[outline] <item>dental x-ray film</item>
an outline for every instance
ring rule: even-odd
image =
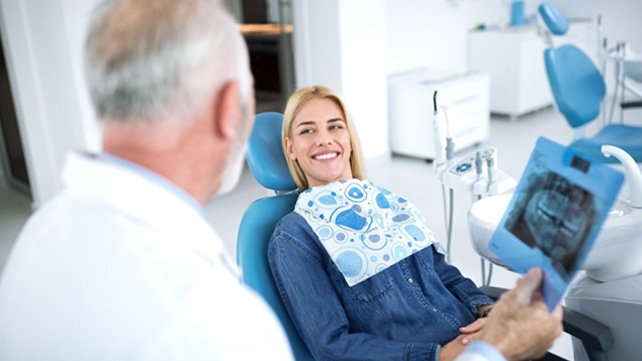
[[[600,162],[545,138],[540,137],[537,142],[506,212],[490,241],[489,247],[512,270],[524,274],[534,267],[540,267],[545,272],[541,291],[543,299],[549,310],[553,310],[563,296],[574,276],[581,268],[620,189],[624,177],[620,172]]]

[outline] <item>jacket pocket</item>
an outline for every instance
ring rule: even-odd
[[[384,271],[365,280],[349,288],[349,292],[353,298],[363,304],[369,304],[377,301],[385,297],[394,287],[394,282],[393,278],[386,275]]]

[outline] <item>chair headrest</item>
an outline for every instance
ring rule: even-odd
[[[246,159],[252,173],[257,181],[265,188],[277,191],[285,191],[292,190],[297,188],[289,172],[281,144],[281,137],[283,118],[282,113],[272,112],[258,113],[255,118],[255,122],[249,139]]]
[[[556,6],[550,3],[542,3],[538,8],[539,12],[547,26],[552,34],[557,35],[564,35],[568,30],[569,23],[567,19]]]

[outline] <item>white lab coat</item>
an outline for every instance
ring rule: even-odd
[[[22,361],[99,360],[292,360],[292,355],[282,328],[266,304],[255,294],[239,282],[236,270],[217,235],[199,212],[166,188],[132,171],[87,155],[73,154],[68,157],[63,177],[65,190],[32,216],[19,237],[5,269],[0,287],[0,360]]]
[[[465,349],[463,353],[458,356],[454,361],[506,361],[503,355],[493,346],[489,344],[482,342],[478,341],[474,341]]]
[[[491,361],[491,359],[486,357],[487,356],[477,353],[470,352],[466,352],[461,354],[453,361]]]

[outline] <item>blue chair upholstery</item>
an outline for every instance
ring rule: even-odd
[[[566,18],[557,7],[545,3],[540,5],[539,10],[542,17],[545,23],[551,32],[555,35],[564,35],[568,30],[568,22]]]
[[[606,93],[606,88],[602,75],[587,55],[574,45],[567,44],[556,48],[552,46],[545,50],[544,57],[548,78],[556,105],[571,127],[576,128],[584,125],[596,119],[599,115],[601,103]],[[633,126],[622,124],[610,124],[602,128],[594,137],[576,140],[569,146],[604,162],[617,162],[617,159],[603,157],[600,147],[605,144],[614,145],[621,148],[627,152],[638,162],[642,162],[642,127]],[[568,22],[562,13],[553,5],[549,3],[544,3],[539,6],[539,12],[552,33],[558,35],[563,35],[568,30]]]
[[[270,270],[267,258],[267,250],[268,242],[279,220],[285,215],[293,210],[298,194],[295,190],[296,186],[289,173],[281,146],[281,136],[282,114],[271,112],[258,114],[255,120],[255,124],[249,139],[248,150],[246,157],[249,166],[255,178],[263,187],[276,191],[293,191],[288,193],[265,197],[257,200],[250,205],[243,215],[239,229],[237,240],[237,262],[242,270],[244,283],[259,293],[271,307],[279,319],[288,337],[296,360],[301,361],[314,360],[300,337],[289,316],[282,302]]]
[[[255,123],[249,138],[246,159],[249,166],[256,180],[264,187],[268,189],[280,191],[290,191],[297,188],[290,175],[282,148],[281,131],[283,116],[281,113],[273,112],[258,113],[255,119]]]

